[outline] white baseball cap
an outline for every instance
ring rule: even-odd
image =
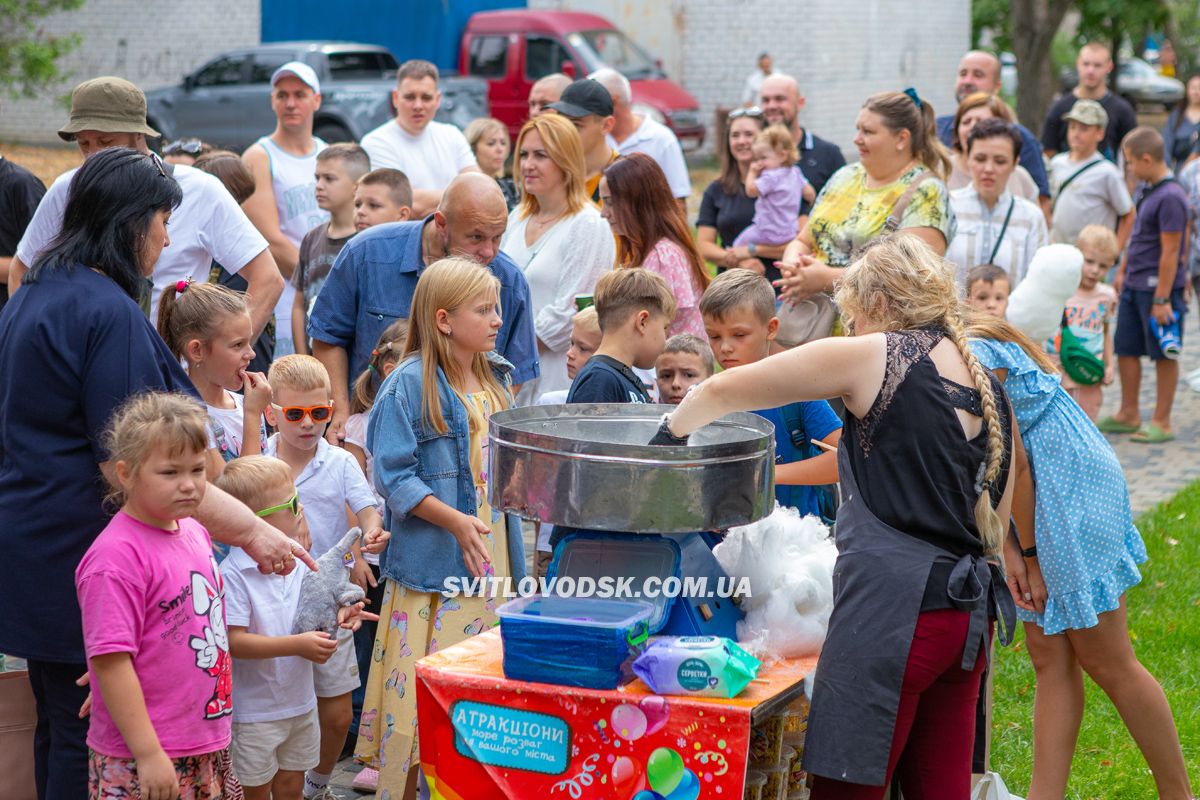
[[[320,87],[319,80],[313,68],[304,62],[292,61],[280,66],[272,75],[270,85],[274,86],[281,78],[289,76],[296,77],[312,89],[314,93],[320,94]]]

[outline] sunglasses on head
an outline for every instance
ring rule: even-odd
[[[290,499],[281,504],[274,506],[255,512],[255,515],[259,517],[267,517],[274,513],[285,510],[290,510],[293,516],[299,516],[300,512],[300,503],[297,490]]]
[[[730,121],[745,117],[760,118],[764,115],[762,109],[757,106],[753,106],[748,108],[741,108],[733,110],[727,115],[727,119]]]
[[[203,147],[203,143],[197,139],[186,139],[173,142],[163,147],[163,155],[173,155],[182,153],[194,156],[199,155]]]
[[[271,406],[289,422],[300,422],[307,414],[314,423],[322,423],[327,421],[331,418],[332,410],[332,403],[305,407],[301,406],[292,406],[284,407],[272,402]]]

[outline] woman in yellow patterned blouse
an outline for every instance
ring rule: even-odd
[[[887,232],[889,216],[896,214],[895,228],[919,236],[941,256],[956,228],[945,181],[950,169],[949,154],[936,136],[934,108],[911,90],[880,93],[868,98],[857,118],[855,144],[861,161],[843,167],[831,177],[817,198],[811,215],[796,239],[789,244],[781,261],[783,277],[777,283],[785,300],[798,301],[815,294],[831,291],[843,268],[851,264],[854,254],[863,246]]]

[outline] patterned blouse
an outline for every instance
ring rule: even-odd
[[[668,239],[661,239],[647,255],[641,266],[658,274],[665,280],[674,295],[677,305],[676,316],[668,331],[671,336],[681,333],[691,333],[707,341],[706,335],[699,307],[703,290],[693,272],[693,268],[687,253],[678,245]]]
[[[882,233],[886,220],[910,184],[926,169],[922,166],[915,166],[894,182],[878,188],[867,188],[866,171],[860,162],[840,168],[828,181],[817,198],[808,222],[815,245],[814,256],[830,266],[842,267],[850,265],[854,253]],[[924,181],[915,192],[900,221],[900,229],[926,227],[940,230],[948,243],[953,238],[956,226],[948,189],[940,179],[932,178]]]

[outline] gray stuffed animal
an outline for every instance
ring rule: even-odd
[[[323,631],[335,636],[338,629],[337,616],[339,609],[352,605],[364,599],[365,593],[363,589],[350,581],[350,567],[353,563],[352,557],[347,558],[352,545],[361,535],[361,529],[356,527],[349,530],[338,544],[333,547],[317,560],[319,571],[306,574],[303,579],[299,601],[293,627],[293,635],[313,631]]]

